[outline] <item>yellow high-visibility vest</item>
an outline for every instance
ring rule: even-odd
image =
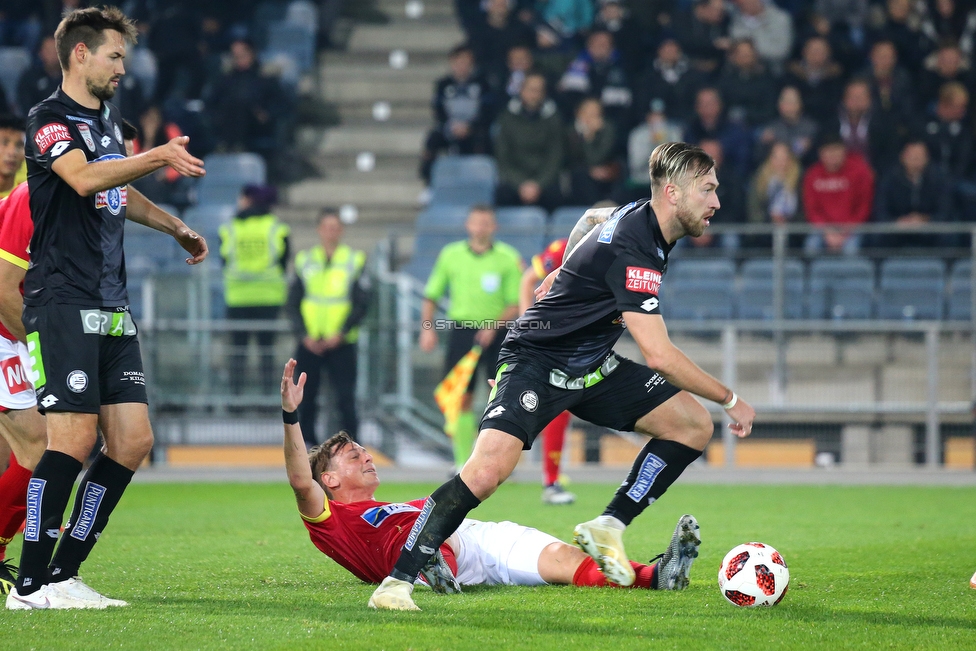
[[[272,214],[237,219],[220,227],[221,254],[225,261],[223,273],[224,279],[225,302],[230,307],[257,306],[280,306],[285,303],[287,292],[287,281],[279,260],[285,251],[285,241],[290,231],[289,227]]]
[[[324,339],[340,333],[352,307],[352,287],[366,263],[366,254],[361,251],[355,251],[345,244],[340,244],[328,262],[322,245],[299,253],[296,259],[295,271],[303,282],[305,293],[300,308],[307,334],[314,339]],[[353,328],[344,338],[350,344],[358,339],[358,328]]]

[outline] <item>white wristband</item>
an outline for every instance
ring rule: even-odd
[[[723,409],[727,410],[733,408],[737,404],[738,398],[737,394],[733,390],[731,399],[729,402],[722,405]]]

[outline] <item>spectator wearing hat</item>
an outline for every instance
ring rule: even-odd
[[[277,199],[277,192],[272,186],[246,185],[238,200],[238,212],[233,221],[220,227],[220,253],[223,265],[224,296],[227,307],[227,318],[231,320],[260,321],[272,321],[277,318],[287,296],[287,283],[285,273],[289,256],[289,229],[271,210]],[[273,349],[275,338],[275,331],[264,328],[253,330],[242,327],[231,332],[230,385],[234,394],[241,394],[245,384],[247,361],[247,348],[252,335],[256,336],[260,357],[260,384],[264,392],[273,391],[276,384],[276,366]]]

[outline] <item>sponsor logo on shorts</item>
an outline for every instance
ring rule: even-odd
[[[84,334],[93,334],[107,336],[123,336],[136,335],[137,331],[129,311],[115,312],[106,311],[95,309],[85,309],[80,311]]]
[[[45,409],[49,409],[60,400],[51,393],[43,398],[40,402],[41,407]]]
[[[81,135],[84,142],[90,151],[94,153],[96,150],[96,145],[90,129],[86,124],[78,124],[76,127]]]
[[[500,405],[495,407],[488,412],[485,417],[487,419],[495,418],[499,416],[505,412],[505,407]]]
[[[86,540],[90,532],[107,489],[105,487],[93,482],[87,482],[82,498],[82,505],[80,514],[77,523],[72,527],[70,535],[71,537],[81,541]]]
[[[124,371],[119,381],[126,382],[130,382],[134,384],[146,386],[144,373],[140,371]]]
[[[66,382],[68,389],[75,393],[82,393],[88,388],[88,376],[83,370],[74,370],[68,374]]]
[[[36,133],[34,137],[34,141],[41,155],[46,153],[55,143],[62,142],[70,142],[72,139],[71,133],[66,125],[59,123],[50,123],[41,127]],[[62,149],[59,153],[64,153]]]
[[[636,502],[642,501],[647,495],[656,478],[659,474],[667,465],[662,459],[653,454],[648,454],[643,461],[636,480],[627,492],[626,495]]]
[[[0,372],[2,372],[8,391],[11,395],[21,393],[32,389],[28,379],[27,374],[20,361],[19,357],[14,357],[3,360],[0,360]]]
[[[422,509],[410,504],[398,503],[394,503],[368,509],[360,516],[363,520],[375,528],[378,528],[386,518],[393,514],[405,512],[420,512]]]
[[[35,478],[31,478],[28,483],[26,503],[26,518],[24,534],[24,540],[31,542],[38,542],[40,534],[40,511],[41,503],[46,485],[46,480]]]
[[[653,294],[656,295],[659,291],[662,278],[661,273],[657,270],[640,267],[627,266],[626,271],[626,281],[625,288],[630,291]]]
[[[528,412],[535,412],[539,404],[539,399],[537,394],[531,390],[527,390],[520,395],[519,402],[523,409]]]
[[[108,147],[111,143],[111,137],[107,135],[106,135],[101,138],[100,143],[103,147]]]
[[[112,215],[116,215],[120,214],[122,207],[127,206],[127,186],[122,186],[103,191],[97,192],[95,196],[95,205],[96,209],[107,208]]]
[[[408,551],[412,551],[419,535],[426,523],[435,504],[435,502],[432,497],[428,497],[420,514],[415,522],[403,547]]]
[[[666,381],[664,377],[657,373],[655,373],[644,385],[648,392],[655,387],[663,385]]]

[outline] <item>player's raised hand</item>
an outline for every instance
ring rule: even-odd
[[[191,229],[184,225],[178,229],[174,237],[183,249],[189,253],[191,257],[186,259],[187,264],[192,265],[198,264],[206,258],[209,252],[208,245],[203,237]]]
[[[281,385],[281,401],[283,410],[289,412],[295,411],[302,402],[307,375],[303,372],[298,379],[297,384],[294,381],[294,371],[297,364],[296,360],[292,358],[285,364]]]
[[[751,434],[755,417],[755,410],[746,402],[742,399],[738,398],[734,406],[726,410],[732,422],[729,427],[739,438],[743,438]]]
[[[205,175],[204,162],[190,154],[186,148],[189,140],[188,136],[180,136],[159,147],[160,153],[167,164],[183,176],[192,177],[201,177]]]
[[[535,289],[534,293],[536,301],[542,300],[548,293],[555,279],[559,272],[559,268],[549,273],[539,286]]]

